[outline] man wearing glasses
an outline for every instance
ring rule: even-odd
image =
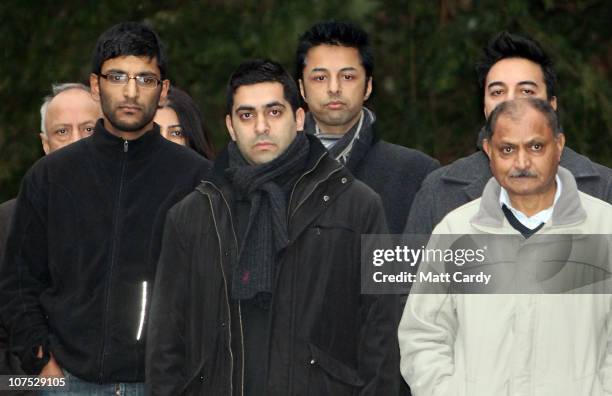
[[[20,356],[23,369],[30,374],[66,377],[67,389],[56,388],[53,394],[143,394],[145,334],[150,287],[153,282],[166,210],[192,190],[209,168],[209,163],[195,152],[165,140],[153,120],[159,102],[165,98],[170,84],[166,76],[166,59],[157,35],[149,28],[139,23],[122,23],[111,28],[100,36],[94,54],[90,83],[93,96],[101,102],[103,116],[96,124],[94,134],[38,161],[27,173],[22,183],[13,224],[9,235],[5,259],[0,270],[0,313],[10,332],[13,351]]]

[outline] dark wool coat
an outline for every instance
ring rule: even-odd
[[[347,167],[355,176],[359,180],[363,182],[380,195],[383,204],[390,233],[397,234],[402,233],[408,217],[413,200],[423,181],[428,174],[440,166],[438,161],[419,151],[383,141],[377,138],[376,123],[373,127],[374,138],[369,146],[360,140],[356,141],[348,160]]]
[[[306,169],[293,188],[288,205],[289,246],[281,254],[270,310],[269,339],[260,341],[266,344],[265,394],[269,396],[326,395],[395,395],[398,387],[398,362],[397,331],[398,303],[394,295],[360,295],[360,239],[362,234],[387,232],[379,196],[351,175],[343,166],[331,158],[315,137],[309,136],[311,149]],[[147,385],[152,395],[205,395],[226,396],[243,395],[244,354],[241,308],[239,301],[231,298],[231,281],[239,244],[235,231],[235,214],[231,211],[232,189],[224,176],[228,156],[222,154],[216,162],[211,176],[192,193],[170,210],[167,218],[152,306],[147,345]]]

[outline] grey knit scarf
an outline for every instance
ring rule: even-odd
[[[368,147],[373,139],[372,132],[372,126],[376,119],[375,113],[363,106],[361,116],[357,123],[352,127],[342,136],[325,134],[319,129],[313,116],[310,112],[307,115],[304,130],[307,133],[317,136],[322,142],[332,157],[344,165],[347,165],[348,161],[357,142],[362,142]],[[332,138],[336,138],[337,142],[333,142]]]
[[[231,142],[228,147],[229,165],[226,173],[237,195],[246,198],[250,204],[247,226],[240,247],[237,265],[233,270],[232,297],[236,299],[248,299],[256,297],[260,300],[268,301],[273,292],[273,284],[279,253],[287,246],[288,240],[287,215],[288,193],[306,166],[309,150],[309,141],[303,133],[298,133],[295,139],[279,157],[267,163],[259,165],[249,165],[241,154],[235,143]]]

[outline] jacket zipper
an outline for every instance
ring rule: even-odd
[[[325,182],[334,174],[340,171],[343,167],[341,164],[340,166],[331,171],[326,177],[318,181],[309,193],[297,204],[290,217],[289,218],[293,216],[301,206],[305,203],[318,187],[321,184]],[[315,169],[313,168],[309,173],[310,172]],[[292,190],[292,194],[293,196],[293,192]],[[289,201],[290,205],[291,201]],[[295,189],[295,184],[294,187]]]
[[[123,156],[121,174],[118,194],[117,197],[113,229],[113,236],[111,252],[111,263],[107,279],[106,292],[106,300],[103,318],[103,328],[102,345],[100,357],[100,366],[99,379],[102,383],[104,376],[104,359],[106,348],[106,342],[108,330],[108,320],[112,279],[113,270],[116,259],[117,232],[119,216],[125,171],[127,160],[127,154]],[[123,152],[128,153],[129,144],[127,140],[125,140],[123,146]]]
[[[291,206],[291,201],[292,203],[294,193],[297,186],[305,176],[313,172],[321,161],[327,154],[328,153],[323,153],[316,162],[313,167],[299,177],[297,181],[294,184],[289,198],[288,205],[287,222],[291,216],[290,217],[289,209]],[[295,213],[295,210],[292,212]]]
[[[225,294],[228,313],[228,323],[229,349],[231,361],[231,373],[233,374],[233,354],[231,344],[231,312],[228,291],[228,285],[227,278],[222,264],[221,269],[225,285]],[[243,327],[240,302],[239,301],[238,306],[239,321],[241,340],[241,391],[240,395],[244,395],[244,340]],[[230,207],[226,199],[220,189],[210,181],[205,181],[204,183],[209,185],[217,191],[222,198],[228,210],[233,237],[234,237],[235,247],[237,250],[237,239],[233,225],[233,218]],[[210,203],[213,220],[219,243],[219,252],[221,256],[223,252],[221,244],[221,238],[214,212],[212,200],[208,194],[204,194],[207,195]],[[233,375],[230,378],[230,393],[233,394]]]

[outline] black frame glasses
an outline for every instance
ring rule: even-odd
[[[99,74],[99,76],[107,80],[110,84],[117,85],[124,85],[128,84],[131,79],[134,79],[139,87],[148,88],[156,88],[162,81],[155,76],[149,75],[141,75],[131,76],[126,73],[114,72],[110,72],[106,74]]]

